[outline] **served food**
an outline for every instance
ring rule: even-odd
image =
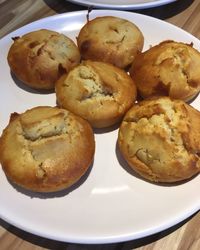
[[[58,191],[71,186],[83,176],[91,164],[94,156],[95,147],[94,136],[91,126],[95,128],[105,128],[122,121],[118,136],[118,142],[121,153],[132,169],[148,180],[158,182],[175,182],[190,178],[199,172],[200,168],[199,154],[200,150],[200,113],[183,101],[189,101],[197,95],[200,89],[200,53],[190,45],[173,41],[165,41],[142,53],[144,38],[142,33],[137,26],[129,21],[118,17],[104,16],[88,21],[82,28],[77,38],[78,48],[71,39],[54,31],[44,29],[31,32],[15,39],[8,53],[8,62],[11,69],[19,79],[29,86],[38,89],[55,89],[58,108],[38,106],[21,114],[13,113],[11,118],[0,139],[0,159],[4,171],[8,179],[20,186],[33,191],[42,192],[51,192]],[[137,89],[142,97],[146,99],[136,105]],[[130,76],[125,70],[131,63]],[[84,60],[80,63],[81,55]]]
[[[143,46],[144,42],[144,38],[142,33],[138,27],[133,23],[127,20],[118,17],[110,16],[105,16],[99,17],[87,22],[81,29],[77,38],[78,47],[79,47],[81,55],[83,59],[88,60],[101,61],[109,63],[121,68],[125,68],[131,64],[134,60],[138,52],[142,51]]]
[[[192,44],[187,44],[179,42],[171,41],[165,41],[153,47],[143,53],[138,54],[136,59],[134,61],[130,70],[130,74],[134,80],[137,86],[138,91],[143,98],[146,98],[152,96],[168,96],[175,99],[180,99],[186,101],[190,101],[199,93],[200,89],[200,53],[196,49],[192,47]]]
[[[200,112],[196,110],[181,100],[172,100],[166,96],[149,100],[145,100],[132,107],[126,114],[120,127],[118,138],[118,144],[122,154],[133,170],[140,174],[144,178],[154,182],[175,182],[188,179],[200,172]]]
[[[78,49],[74,42],[71,39],[64,35],[50,30],[42,29],[40,30],[34,31],[26,34],[21,37],[15,37],[14,42],[11,47],[8,54],[8,63],[12,71],[16,76],[20,80],[30,87],[38,89],[42,89],[47,90],[54,89],[55,81],[63,74],[70,70],[80,62],[80,54]]]
[[[107,63],[91,61],[84,61],[68,73],[62,76],[56,83],[55,87],[58,105],[63,108],[65,108],[89,121],[92,126],[98,128],[108,127],[120,121],[125,113],[134,103],[136,99],[136,88],[134,83],[130,76],[125,71]]]
[[[28,110],[22,114],[12,113],[9,124],[4,130],[0,139],[0,160],[3,170],[10,181],[26,189],[39,192],[55,192],[71,186],[79,180],[86,172],[90,166],[93,160],[95,148],[94,134],[88,122],[64,109],[60,109],[56,107],[41,106]]]

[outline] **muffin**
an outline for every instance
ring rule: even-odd
[[[126,72],[121,69],[116,67],[111,64],[101,62],[89,61],[83,61],[83,62],[68,73],[62,76],[56,83],[55,87],[57,102],[60,107],[65,108],[89,121],[92,126],[96,128],[101,128],[110,126],[120,121],[125,113],[133,104],[136,98],[136,88],[134,83],[130,76],[126,74]]]
[[[143,35],[139,28],[136,25],[129,21],[118,17],[110,16],[105,16],[99,17],[87,22],[81,29],[77,38],[77,42],[83,59],[88,60],[101,61],[113,64],[118,67],[125,68],[132,63],[137,53],[141,51],[143,47],[144,39]]]
[[[55,107],[39,106],[20,114],[15,113],[11,115],[10,121],[8,125],[4,130],[0,139],[0,159],[4,172],[10,181],[28,190],[39,192],[52,192],[61,190],[69,187],[80,179],[87,171],[93,160],[95,145],[93,132],[88,122],[66,110]]]
[[[168,96],[175,99],[180,99],[186,101],[191,101],[198,93],[200,89],[200,53],[190,45],[179,42],[171,41],[165,41],[161,43],[138,55],[134,61],[130,70],[130,74],[136,83],[139,92],[142,97],[145,98],[152,96]]]
[[[80,62],[80,54],[78,48],[72,40],[66,36],[57,32],[44,29],[34,31],[24,35],[21,37],[17,37],[13,38],[14,42],[10,48],[8,54],[7,60],[12,72],[16,75],[16,77],[30,87],[37,89],[49,90],[54,88],[55,81],[63,74],[70,70]]]
[[[124,118],[119,131],[118,140],[119,149],[131,168],[144,178],[153,182],[165,182],[170,183],[188,179],[198,173],[200,169],[200,112],[198,111],[181,100],[172,100],[167,97],[160,97],[149,100],[145,100],[134,106],[128,111]]]

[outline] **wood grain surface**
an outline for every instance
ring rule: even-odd
[[[52,249],[57,249],[80,250],[84,249],[111,250],[125,250],[129,249],[152,250],[196,250],[200,249],[200,213],[198,212],[191,217],[175,226],[166,230],[151,236],[136,240],[116,244],[94,245],[73,244],[55,241],[36,236],[19,229],[0,219],[0,250],[29,250]],[[0,0],[0,38],[12,31],[26,24],[47,16],[50,16],[55,14],[86,9],[86,7],[75,5],[63,0]],[[145,10],[137,10],[136,12],[152,16],[174,24],[184,29],[200,39],[200,0],[178,0],[175,2],[167,5]]]

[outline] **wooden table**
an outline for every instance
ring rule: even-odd
[[[124,243],[104,245],[86,245],[72,244],[55,241],[42,238],[23,231],[1,220],[0,221],[0,250],[9,249],[31,250],[38,249],[61,249],[76,250],[80,249],[125,250],[130,249],[151,250],[183,250],[188,249],[192,250],[196,249],[200,249],[200,213],[196,213],[196,214],[177,225],[164,231],[148,237]],[[83,7],[69,3],[64,0],[36,0],[0,0],[0,37],[2,37],[13,30],[26,24],[46,16],[50,16],[59,13],[87,9]],[[146,10],[136,11],[137,12],[156,17],[165,20],[178,26],[191,33],[200,39],[200,0],[178,0],[177,2],[164,6]]]

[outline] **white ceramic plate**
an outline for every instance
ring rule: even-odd
[[[95,133],[96,143],[96,152],[93,166],[87,176],[76,188],[52,195],[38,194],[27,192],[17,189],[10,184],[0,168],[0,214],[1,218],[18,227],[35,234],[49,238],[68,242],[85,243],[105,243],[125,241],[142,237],[152,234],[167,228],[181,221],[200,209],[200,198],[199,194],[200,176],[197,176],[191,180],[180,185],[174,185],[168,186],[151,184],[129,173],[127,166],[118,152],[116,145],[118,129],[110,131],[102,131],[102,133]],[[18,86],[11,76],[6,59],[9,47],[12,43],[11,37],[18,36],[28,32],[42,28],[52,29],[64,33],[75,40],[80,28],[85,24],[87,12],[81,11],[48,17],[25,26],[4,37],[0,42],[1,59],[0,64],[1,73],[0,78],[1,87],[0,96],[1,103],[0,108],[0,131],[7,125],[10,113],[23,111],[34,106],[43,105],[55,105],[56,99],[54,94],[42,94],[29,92]],[[189,43],[193,42],[196,48],[200,49],[200,41],[191,35],[176,27],[152,17],[127,12],[103,10],[97,10],[90,13],[90,20],[97,16],[112,15],[125,18],[135,23],[141,30],[145,37],[145,49],[166,39],[172,39]],[[200,110],[200,100],[197,96],[192,105]]]
[[[156,7],[174,2],[177,0],[68,0],[68,1],[73,3],[82,5],[87,6],[91,6],[99,8],[121,9],[142,9]]]

